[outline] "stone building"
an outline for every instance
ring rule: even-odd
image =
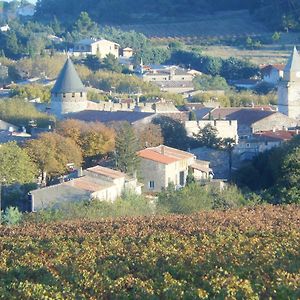
[[[300,120],[300,56],[295,46],[287,64],[284,69],[283,79],[279,82],[278,89],[278,111],[286,115],[291,118]]]
[[[145,191],[151,191],[158,192],[167,187],[171,182],[177,187],[185,186],[189,168],[191,169],[196,180],[205,179],[209,179],[212,172],[209,166],[209,162],[196,160],[195,156],[193,154],[173,148],[162,145],[155,147],[147,148],[138,152],[138,155],[140,159],[140,171]]]
[[[106,57],[109,54],[111,54],[118,58],[119,57],[120,45],[114,42],[107,40],[103,39],[87,38],[89,39],[84,39],[76,43],[75,43],[73,52],[71,53],[75,56],[84,55],[82,56],[91,55],[96,55],[102,58]]]
[[[141,189],[142,185],[138,182],[136,178],[130,177],[124,173],[111,169],[99,166],[95,166],[86,170],[75,179],[51,186],[31,191],[29,194],[30,210],[34,212],[39,210],[58,206],[64,203],[81,201],[94,199],[96,200],[109,201],[114,202],[125,190],[129,190],[137,194],[141,194]]]
[[[68,58],[56,81],[55,85],[51,91],[51,113],[59,118],[66,114],[71,113],[82,111],[86,109],[88,104],[87,97],[87,91],[78,75],[72,62],[70,58]]]

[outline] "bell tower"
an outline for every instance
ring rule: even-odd
[[[278,91],[278,111],[292,118],[300,120],[300,56],[295,46],[293,51],[285,67],[284,72],[283,79],[279,82]]]

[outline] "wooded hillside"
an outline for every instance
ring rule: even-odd
[[[216,11],[225,10],[236,10],[247,9],[258,17],[262,21],[274,29],[293,30],[300,30],[300,2],[296,0],[249,0],[245,1],[235,0],[180,0],[176,1],[166,0],[163,1],[159,0],[148,1],[144,0],[79,0],[38,0],[36,16],[38,20],[51,20],[55,16],[60,20],[66,22],[71,22],[78,17],[81,11],[85,11],[96,21],[100,23],[114,23],[119,24],[139,22],[154,22],[152,21],[163,22],[165,17],[185,18],[192,15],[197,15],[210,14]],[[272,18],[270,18],[270,11],[272,11]]]

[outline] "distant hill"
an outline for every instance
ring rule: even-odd
[[[58,20],[71,24],[79,15],[81,11],[86,11],[94,21],[104,24],[158,23],[162,22],[167,18],[174,18],[174,20],[191,19],[196,16],[210,14],[219,11],[238,10],[247,9],[260,20],[273,29],[290,30],[300,30],[300,0],[249,0],[245,1],[235,0],[179,0],[175,1],[167,0],[153,0],[151,1],[145,0],[48,0],[39,0],[37,3],[36,18],[41,21],[52,21],[55,15]]]

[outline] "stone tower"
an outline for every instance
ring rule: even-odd
[[[283,78],[279,83],[278,90],[278,111],[292,118],[300,120],[300,56],[295,46],[290,57],[286,66],[285,66]]]
[[[81,80],[78,75],[72,62],[70,58],[68,58],[60,73],[52,90],[51,91],[51,113],[55,115],[59,118],[66,114],[81,111],[87,109],[87,92]]]

